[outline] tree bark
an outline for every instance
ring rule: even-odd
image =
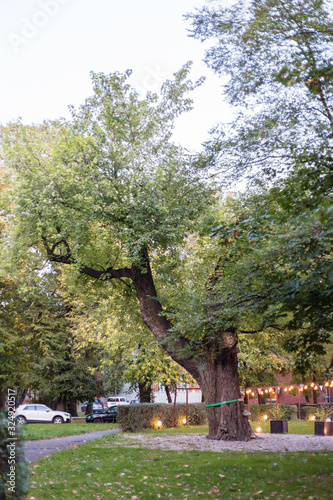
[[[204,392],[207,405],[216,403],[236,400],[240,401],[207,408],[209,429],[209,439],[216,439],[246,441],[250,439],[253,434],[248,418],[244,413],[244,403],[241,399],[239,383],[237,351],[236,346],[230,348],[223,348],[218,355],[206,362],[206,369],[204,370],[203,385]]]
[[[17,399],[17,406],[21,405],[22,403],[23,405],[23,402],[27,394],[28,390],[26,387],[25,389],[23,389]]]
[[[69,412],[73,418],[78,416],[77,409],[77,402],[75,401],[69,401]]]
[[[139,383],[139,397],[140,403],[150,403],[151,401],[151,387],[146,385],[146,384]]]
[[[172,398],[170,393],[170,389],[168,385],[165,385],[166,396],[167,396],[168,403],[172,403]]]
[[[59,400],[56,405],[56,410],[61,411],[66,411],[66,400],[62,399],[63,400]]]

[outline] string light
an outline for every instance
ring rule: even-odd
[[[285,392],[291,391],[297,389],[302,392],[310,388],[316,391],[320,389],[321,391],[325,388],[333,388],[333,378],[332,380],[324,382],[323,381],[323,385],[317,385],[314,381],[309,384],[301,384],[296,386],[292,385],[288,387],[280,387]],[[277,386],[273,387],[265,388],[259,387],[255,387],[251,389],[247,389],[245,392],[249,398],[256,398],[256,394],[255,394],[254,390],[257,390],[258,395],[263,395],[274,392],[277,393]]]

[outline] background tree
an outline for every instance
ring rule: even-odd
[[[69,316],[72,306],[59,279],[59,273],[35,251],[19,256],[12,256],[12,263],[6,257],[6,249],[10,244],[6,203],[6,194],[14,184],[13,177],[6,172],[2,172],[1,220],[2,234],[1,242],[2,258],[0,273],[0,295],[1,299],[0,318],[0,348],[2,363],[0,370],[0,389],[3,394],[1,404],[3,408],[8,387],[17,389],[17,404],[21,404],[27,393],[34,392],[38,399],[59,409],[69,408],[72,414],[76,415],[76,401],[94,396],[101,389],[96,370],[100,363],[99,353],[91,340],[87,345],[78,347]]]

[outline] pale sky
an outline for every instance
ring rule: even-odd
[[[157,91],[164,80],[169,77],[189,60],[193,61],[193,80],[204,74],[207,78],[205,84],[193,94],[195,105],[194,111],[178,120],[175,138],[186,147],[196,149],[208,138],[208,130],[218,122],[230,120],[231,114],[221,95],[222,81],[210,71],[202,61],[205,47],[201,42],[188,37],[187,30],[191,25],[181,16],[205,4],[204,0],[85,0],[0,0],[1,11],[0,26],[0,48],[2,68],[0,99],[0,123],[4,124],[21,116],[24,123],[41,123],[44,119],[69,118],[68,105],[79,106],[92,92],[89,71],[108,73],[133,69],[130,83],[143,93],[148,90]],[[225,3],[231,0],[220,0]]]

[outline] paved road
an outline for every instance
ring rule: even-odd
[[[120,429],[112,429],[114,430],[96,431],[90,433],[45,440],[37,441],[28,441],[24,443],[24,447],[25,457],[28,462],[34,461],[44,457],[50,454],[64,449],[68,449],[73,446],[87,442],[106,435],[120,432]]]

